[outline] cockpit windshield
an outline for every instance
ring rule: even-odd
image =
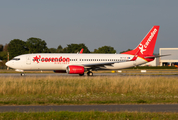
[[[17,61],[21,59],[19,58],[14,58],[11,60],[16,60]]]

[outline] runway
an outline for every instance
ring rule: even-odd
[[[74,112],[81,111],[95,111],[112,112],[126,111],[135,112],[135,111],[142,112],[178,112],[178,104],[158,104],[160,105],[152,104],[147,104],[143,105],[68,105],[50,106],[0,106],[0,112],[8,112],[12,111],[25,112],[40,112],[57,111],[76,111]]]
[[[167,73],[169,74],[163,73],[165,74],[158,74],[142,73],[143,74],[137,73],[131,73],[133,74],[127,73],[94,73],[93,76],[89,76],[91,77],[106,76],[153,76],[153,77],[157,76],[172,77],[178,77],[178,75],[176,74],[171,73],[173,74],[171,74]],[[25,76],[28,77],[41,77],[52,76],[63,77],[61,76],[67,77],[65,76],[72,77],[78,77],[79,75],[78,74],[74,74],[60,73],[26,73]],[[20,73],[0,73],[0,77],[21,77]],[[81,77],[88,76],[85,74],[84,76],[80,76]]]
[[[61,76],[65,76],[66,77],[67,76],[72,77],[76,76],[76,77],[80,76],[78,74],[74,74],[60,73],[26,73],[25,76],[30,77],[39,77],[52,76],[56,76],[60,77]],[[5,77],[10,77],[8,76],[15,77],[20,77],[20,74],[18,73],[0,73],[0,76]],[[94,76],[116,76],[119,74],[115,73],[95,73]],[[83,75],[86,76],[88,75]]]

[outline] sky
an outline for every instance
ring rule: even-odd
[[[160,28],[154,52],[157,53],[159,52],[159,48],[173,48],[178,47],[178,41],[177,37],[178,31],[178,0],[0,0],[0,44],[8,44],[11,40],[16,39],[27,41],[28,38],[33,37],[39,38],[46,41],[48,48],[57,48],[60,44],[62,47],[66,47],[68,43],[69,44],[75,43],[76,44],[84,43],[90,51],[106,45],[113,47],[118,53],[125,50],[130,49],[134,49],[140,42],[148,32],[154,25],[160,25]]]

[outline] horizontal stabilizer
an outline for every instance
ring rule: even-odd
[[[167,56],[170,56],[172,54],[168,54],[166,55],[159,55],[147,56],[143,58],[155,58]]]

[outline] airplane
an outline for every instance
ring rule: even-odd
[[[21,73],[21,75],[26,75],[22,72],[27,71],[38,71],[36,70],[43,71],[53,71],[57,73],[80,74],[78,75],[83,76],[86,71],[88,76],[93,76],[93,72],[91,71],[104,70],[118,70],[135,66],[143,64],[149,62],[153,61],[156,56],[153,55],[153,53],[156,42],[159,29],[159,26],[155,25],[151,29],[143,39],[138,45],[136,48],[130,51],[119,54],[87,54],[81,53],[83,54],[69,53],[43,53],[25,54],[14,57],[13,59],[7,62],[6,61],[6,66],[10,67]]]

